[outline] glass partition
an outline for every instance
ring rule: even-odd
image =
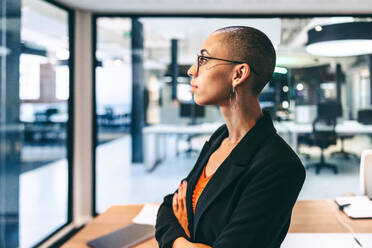
[[[223,117],[215,106],[200,107],[194,105],[190,88],[190,79],[187,74],[187,70],[195,61],[204,39],[216,29],[226,26],[243,25],[255,27],[266,33],[273,43],[277,53],[277,61],[273,76],[261,94],[259,99],[262,108],[270,112],[279,133],[300,156],[305,166],[320,160],[320,149],[310,142],[311,125],[319,113],[318,107],[324,102],[338,102],[337,116],[339,125],[358,125],[358,112],[363,109],[372,107],[369,90],[368,55],[360,55],[333,57],[314,55],[307,50],[308,30],[336,23],[368,21],[368,18],[341,17],[331,17],[276,18],[144,17],[136,18],[136,30],[131,30],[129,17],[97,17],[97,47],[96,56],[98,60],[96,88],[97,100],[98,145],[96,151],[96,191],[97,195],[96,210],[101,212],[111,205],[162,201],[162,197],[176,189],[180,179],[184,178],[193,166],[202,146],[209,136],[223,121]],[[324,170],[318,175],[310,168],[300,199],[332,198],[347,192],[359,193],[359,158],[361,151],[371,146],[368,133],[355,133],[346,137],[340,132],[336,143],[326,149],[326,159],[339,166],[339,175],[335,175],[330,171]],[[144,163],[131,163],[131,157],[134,152],[131,143],[133,137],[130,132],[120,137],[103,133],[104,122],[109,123],[113,131],[115,121],[121,120],[112,109],[105,109],[101,99],[119,100],[128,104],[130,116],[143,115],[144,125],[142,133]],[[124,58],[129,54],[141,55],[142,63],[139,67],[133,66]],[[190,130],[196,125],[200,128],[211,127],[210,132],[202,134],[183,133],[179,130]],[[104,54],[111,54],[110,75],[100,76],[100,71],[106,66]],[[137,113],[131,113],[131,107],[135,101],[142,100],[131,97],[139,93],[143,100],[143,109],[137,109]],[[139,80],[131,77],[137,73],[142,74],[140,92],[130,92]],[[135,43],[143,49],[130,48],[131,41]],[[343,152],[349,152],[357,155],[348,157]],[[144,38],[142,44],[138,45],[140,38]],[[292,130],[308,130],[295,133]],[[108,137],[106,143],[102,137]],[[109,117],[113,120],[104,120]],[[115,82],[121,82],[122,86]]]
[[[70,221],[69,196],[68,126],[69,120],[69,99],[70,80],[69,71],[70,59],[69,36],[69,15],[68,11],[42,0],[2,1],[2,26],[7,28],[1,30],[2,39],[1,48],[0,121],[1,133],[0,140],[1,144],[0,155],[1,160],[0,215],[0,247],[31,247],[36,245],[66,224]]]
[[[20,193],[19,199],[20,203],[20,245],[25,247],[34,245],[68,222],[68,175],[67,142],[68,132],[67,127],[69,115],[68,108],[70,82],[69,77],[69,61],[70,57],[69,46],[68,15],[67,11],[41,0],[22,0],[21,38],[22,50],[20,58],[20,91],[19,119],[24,128],[21,156]]]

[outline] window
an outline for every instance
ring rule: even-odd
[[[130,132],[118,134],[118,122],[120,118],[118,107],[108,106],[107,102],[116,100],[127,104],[130,115],[143,114],[145,127],[149,125],[161,125],[166,129],[167,125],[177,128],[191,124],[220,123],[224,120],[217,108],[210,106],[194,111],[190,111],[191,96],[189,90],[190,79],[187,75],[188,68],[195,62],[197,54],[205,38],[216,29],[226,26],[243,25],[255,27],[266,33],[273,43],[277,53],[276,69],[273,76],[259,99],[261,106],[272,114],[274,120],[289,121],[293,124],[304,123],[311,131],[311,123],[316,116],[316,104],[324,98],[340,99],[343,107],[343,119],[356,123],[356,112],[370,101],[368,93],[361,94],[359,89],[369,92],[366,79],[361,76],[368,64],[364,56],[356,56],[333,58],[310,54],[306,51],[307,31],[317,26],[350,21],[366,21],[367,18],[340,17],[260,18],[146,17],[138,17],[131,19],[124,17],[97,17],[97,48],[96,55],[98,62],[96,69],[96,108],[98,128],[98,143],[96,149],[96,211],[101,212],[114,204],[127,204],[149,202],[162,202],[162,197],[176,189],[181,179],[185,177],[194,165],[197,153],[192,150],[199,150],[208,136],[172,135],[164,135],[158,140],[155,135],[142,138],[154,144],[154,149],[147,154],[143,153],[145,159],[157,153],[162,160],[154,159],[155,168],[149,172],[145,166],[131,162],[133,147],[133,138]],[[340,171],[347,176],[350,184],[344,185],[340,176],[329,176],[326,171],[318,177],[311,169],[299,199],[333,198],[346,192],[358,193],[358,162],[332,156]],[[294,142],[286,133],[280,133],[300,155],[309,153],[313,163],[319,161],[319,148],[305,146],[311,143],[299,134]],[[356,136],[345,141],[345,149],[358,153],[371,145],[367,137]],[[176,88],[172,83],[172,44],[174,40],[177,47],[177,69]],[[138,113],[131,113],[131,107],[141,99],[133,98],[137,94],[143,96],[143,111],[137,108]],[[143,48],[130,48],[131,41],[143,38]],[[341,83],[337,82],[338,74],[338,64],[342,65],[341,70],[345,75],[345,80]],[[134,61],[130,64],[130,54],[141,57],[143,61],[137,65]],[[328,152],[340,151],[342,146],[340,140]],[[140,91],[133,87],[141,81]],[[137,73],[144,78],[130,78]],[[157,150],[159,145],[167,156]],[[327,190],[314,190],[315,186]],[[137,23],[135,27],[131,27],[130,22]],[[305,165],[312,161],[303,160]],[[106,75],[101,70],[108,70]],[[274,122],[278,125],[284,122]]]
[[[35,245],[68,222],[68,190],[69,182],[68,176],[67,139],[69,77],[69,69],[68,65],[69,57],[68,12],[49,3],[39,0],[22,0],[21,41],[24,47],[21,54],[20,67],[20,93],[25,92],[30,96],[19,101],[21,124],[25,126],[21,152],[21,166],[19,204],[20,214],[20,246],[26,247]]]
[[[1,29],[1,34],[0,99],[0,141],[1,145],[0,154],[0,247],[28,247],[37,246],[40,242],[71,221],[71,209],[69,209],[69,151],[69,93],[70,82],[69,71],[70,58],[69,51],[69,13],[67,9],[61,8],[42,0],[13,0],[7,4],[2,4],[2,27],[6,26],[6,30]],[[62,58],[59,51],[64,51]]]

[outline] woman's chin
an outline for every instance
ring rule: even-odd
[[[206,101],[198,101],[194,100],[197,105],[202,106],[215,105],[213,103]]]
[[[194,97],[194,98],[194,101],[197,105],[204,106],[208,104],[204,103],[206,102],[201,99],[196,97]]]
[[[196,95],[194,95],[194,102],[199,105],[201,106],[214,105],[218,105],[216,99],[214,99],[210,97],[209,98],[205,97],[204,98]]]

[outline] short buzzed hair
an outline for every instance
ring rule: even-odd
[[[225,27],[217,30],[213,33],[220,33],[224,35],[222,42],[227,46],[232,57],[230,59],[245,62],[254,70],[255,78],[252,87],[252,94],[259,95],[262,90],[271,78],[276,64],[276,52],[269,38],[262,32],[254,28],[245,26],[231,26],[229,27]]]

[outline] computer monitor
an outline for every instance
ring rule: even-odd
[[[372,124],[372,109],[360,109],[359,111],[358,109],[357,118],[358,122],[364,124]]]
[[[199,117],[204,117],[205,115],[205,107],[203,106],[197,105],[196,103],[192,102],[181,102],[180,105],[180,116],[183,117],[187,117],[191,118],[191,124],[196,124],[196,118]]]
[[[180,106],[180,116],[183,117],[189,117],[193,115],[195,115],[195,117],[204,117],[205,113],[205,111],[204,106],[201,106],[194,103],[181,103]]]
[[[342,117],[342,106],[341,102],[337,101],[326,101],[318,103],[317,108],[317,116],[326,119],[335,119],[338,117]]]

